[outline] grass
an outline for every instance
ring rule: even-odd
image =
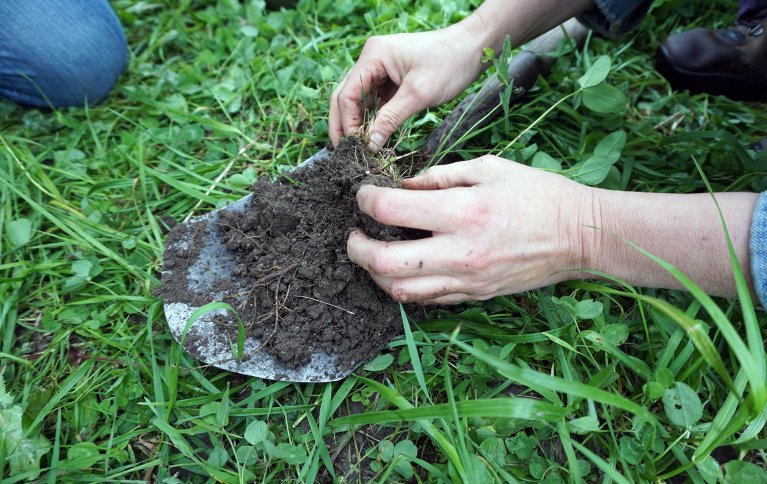
[[[321,148],[327,140],[327,98],[369,35],[435,28],[463,18],[478,1],[358,2],[303,1],[298,9],[267,13],[260,2],[209,1],[149,2],[115,0],[133,52],[130,66],[106,104],[51,112],[0,104],[0,427],[0,478],[6,481],[97,481],[222,482],[345,480],[586,481],[629,482],[682,477],[695,483],[765,478],[767,438],[765,434],[764,315],[742,291],[739,300],[711,299],[689,283],[690,293],[630,288],[618,281],[579,282],[434,312],[428,322],[405,321],[403,333],[365,370],[334,384],[294,384],[247,378],[203,366],[179,351],[166,328],[160,299],[155,297],[167,220],[180,221],[240,198],[257,176],[279,174]],[[732,2],[688,2],[661,0],[639,30],[617,43],[591,36],[584,47],[561,56],[552,72],[510,116],[476,133],[460,154],[468,158],[492,151],[594,181],[583,168],[607,148],[599,142],[622,129],[626,142],[596,183],[608,188],[664,192],[689,192],[713,190],[764,190],[767,186],[767,159],[743,148],[766,134],[764,105],[737,103],[724,98],[673,92],[652,67],[652,53],[665,34],[678,28],[728,24],[736,11]],[[583,105],[577,82],[602,55],[611,60],[608,82],[627,96],[626,108],[600,114]],[[449,105],[414,117],[399,141],[402,152],[417,148],[449,109]]]

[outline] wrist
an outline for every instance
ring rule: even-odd
[[[601,270],[598,264],[603,247],[603,234],[602,226],[604,218],[604,208],[608,203],[609,191],[595,188],[568,181],[572,186],[572,190],[563,190],[559,202],[560,221],[565,226],[562,233],[563,247],[563,266],[564,271],[561,275],[560,281],[595,277],[588,271]]]
[[[482,20],[473,19],[473,15],[463,20],[444,29],[447,35],[448,41],[454,49],[454,52],[458,52],[458,62],[468,71],[472,73],[472,78],[476,79],[491,63],[483,63],[484,51],[486,47],[492,47],[487,40],[487,36],[481,33],[483,27],[478,23]]]

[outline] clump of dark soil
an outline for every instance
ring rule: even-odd
[[[292,368],[306,364],[317,349],[336,356],[340,367],[352,368],[372,358],[401,328],[400,306],[378,288],[367,273],[349,260],[346,254],[346,238],[355,227],[360,227],[372,237],[387,241],[417,238],[430,235],[414,230],[383,226],[358,211],[355,195],[361,184],[395,186],[389,168],[374,160],[358,138],[351,137],[342,141],[330,158],[310,167],[299,168],[278,181],[260,180],[253,188],[252,204],[243,213],[222,211],[218,219],[217,232],[225,246],[234,256],[231,281],[218,281],[216,289],[227,295],[224,299],[235,307],[244,322],[248,335],[260,339],[264,350]],[[166,301],[190,300],[189,296],[176,288],[185,281],[163,281]],[[181,262],[166,251],[166,268],[178,267]],[[188,257],[198,242],[194,241],[179,257]],[[178,232],[170,235],[168,242],[191,235]],[[231,331],[231,325],[222,324],[222,331]],[[196,305],[207,302],[202,299],[190,302]]]

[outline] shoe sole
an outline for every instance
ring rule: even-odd
[[[749,101],[767,101],[767,70],[760,71],[753,75],[746,77],[741,77],[723,74],[710,74],[691,71],[674,66],[670,63],[665,49],[661,46],[656,55],[656,70],[663,75],[675,90],[688,90],[692,93],[707,93],[715,95],[724,95],[734,100]]]

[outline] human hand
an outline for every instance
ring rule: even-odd
[[[518,293],[576,277],[574,273],[564,271],[583,268],[592,230],[584,227],[595,225],[592,210],[593,189],[576,183],[564,177],[492,156],[486,156],[474,160],[430,168],[424,175],[402,181],[407,190],[365,186],[358,191],[357,198],[360,209],[381,223],[432,231],[432,237],[418,240],[389,242],[376,241],[357,230],[351,234],[347,246],[348,258],[369,272],[377,284],[397,301],[443,304],[469,300],[481,300],[504,294]]]
[[[376,104],[378,109],[370,130],[371,149],[378,150],[401,124],[413,114],[427,107],[439,105],[454,98],[479,76],[482,70],[481,58],[482,49],[472,33],[461,23],[447,28],[428,32],[370,37],[366,42],[358,60],[333,93],[330,100],[329,131],[331,142],[336,147],[341,137],[351,135],[361,127],[366,105]]]

